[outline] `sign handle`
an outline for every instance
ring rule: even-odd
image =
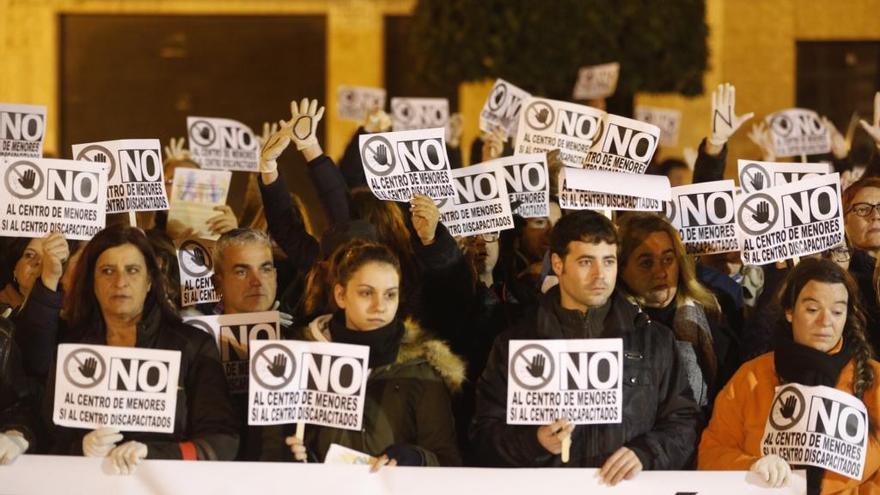
[[[801,154],[801,162],[803,163],[807,163],[807,155],[805,154]]]
[[[304,441],[305,422],[298,422],[296,425],[296,430],[295,434],[296,438],[300,440],[300,441]]]
[[[792,267],[797,266],[800,261],[800,256],[794,256],[791,258],[792,262]]]
[[[570,458],[571,440],[571,436],[567,434],[562,440],[562,444],[561,459],[563,463],[568,463]]]
[[[136,212],[134,211],[129,211],[128,214],[129,219],[129,223],[131,227],[137,227],[137,223]]]

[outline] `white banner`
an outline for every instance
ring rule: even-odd
[[[345,120],[363,121],[368,112],[374,110],[382,110],[385,106],[386,94],[386,90],[381,88],[342,85],[338,87],[337,96],[338,117]]]
[[[452,198],[441,200],[439,204],[440,220],[453,236],[470,236],[480,234],[497,232],[514,228],[514,223],[510,203],[502,169],[490,163],[484,163],[450,171],[456,195]]]
[[[635,120],[611,114],[606,114],[599,131],[595,137],[586,159],[582,166],[589,169],[606,170],[639,174],[644,174],[658,146],[660,135],[660,129],[656,126]]]
[[[635,118],[640,121],[657,126],[661,131],[660,139],[659,143],[661,146],[674,147],[678,146],[678,140],[681,123],[682,115],[680,110],[647,106],[637,106],[635,109]]]
[[[519,115],[525,101],[532,96],[529,93],[506,81],[499,78],[495,83],[481,111],[479,121],[479,129],[484,132],[491,132],[496,128],[502,128],[507,136],[516,136]]]
[[[768,115],[765,120],[770,128],[773,141],[774,152],[778,156],[782,157],[831,153],[831,140],[830,133],[819,116],[815,111],[798,108],[792,108]]]
[[[181,351],[78,344],[60,344],[58,348],[58,355],[56,368],[53,422],[58,425],[77,428],[95,429],[104,426],[115,427],[121,431],[170,433],[174,431]]]
[[[29,105],[6,103],[0,103],[0,157],[21,158],[41,158],[45,134],[47,109],[45,105]]]
[[[565,166],[582,168],[594,139],[600,131],[602,120],[606,114],[598,109],[568,102],[532,97],[525,101],[524,109],[520,112],[515,144],[515,154],[545,153],[556,149],[560,149],[559,158]]]
[[[864,402],[847,393],[827,386],[810,387],[793,383],[777,387],[765,428],[761,449],[762,455],[776,454],[792,464],[815,466],[861,481],[864,471],[869,431],[869,418]]]
[[[421,129],[430,129],[447,126],[450,116],[448,99],[442,98],[411,98],[393,97],[391,103],[392,130],[401,131]]]
[[[220,296],[215,289],[213,281],[214,267],[212,254],[214,245],[213,241],[197,239],[184,239],[175,241],[177,253],[180,283],[181,306],[185,307],[200,304],[220,301]]]
[[[679,230],[679,234],[688,254],[698,255],[730,252],[739,250],[739,235],[737,230],[734,205],[735,183],[731,179],[676,187],[671,188],[672,201],[665,203],[665,213],[671,224]]]
[[[546,425],[563,418],[574,424],[603,424],[620,423],[622,419],[623,346],[621,338],[611,339],[532,340],[511,340],[509,346],[507,400],[507,424],[526,425]]]
[[[161,142],[157,139],[130,139],[79,144],[72,145],[72,152],[75,160],[109,164],[110,168],[107,195],[107,213],[116,213],[136,211],[168,210],[168,205],[161,152]]]
[[[242,123],[231,119],[203,117],[187,117],[188,139],[190,152],[193,160],[203,169],[257,172],[259,167],[260,146],[252,130]]]
[[[843,214],[840,196],[839,175],[835,173],[796,182],[752,193],[737,194],[735,201],[739,229],[743,237],[741,257],[745,264],[760,265],[825,251],[840,244],[844,240]]]
[[[549,175],[545,153],[536,154],[516,155],[483,162],[485,164],[489,164],[502,170],[502,175],[508,191],[512,212],[524,218],[543,217],[549,217]]]
[[[826,163],[787,163],[740,160],[738,162],[738,177],[743,191],[747,193],[758,191],[780,185],[792,183],[803,179],[816,177],[833,171],[831,166]]]
[[[579,68],[578,77],[573,92],[573,98],[579,100],[606,98],[614,94],[618,80],[620,65],[616,62]]]
[[[183,318],[184,323],[194,326],[212,335],[217,342],[221,359],[231,393],[246,393],[248,388],[249,362],[249,348],[252,341],[271,340],[281,339],[279,321],[279,315],[277,311],[267,311],[250,313],[188,317]]]
[[[663,176],[631,174],[594,170],[588,170],[563,167],[559,174],[559,204],[561,209],[598,209],[652,211],[664,210],[664,202],[671,201],[671,188],[667,177]],[[624,187],[628,194],[619,194]]]
[[[221,213],[213,207],[225,205],[231,181],[231,172],[206,170],[179,167],[175,169],[170,199],[170,208],[168,216],[168,230],[176,232],[185,232],[190,229],[188,237],[192,237],[216,241],[220,237],[209,229],[207,221]]]
[[[360,152],[368,185],[375,196],[381,200],[409,201],[415,193],[427,195],[433,199],[451,198],[455,195],[451,181],[449,160],[446,152],[445,139],[445,130],[441,128],[369,134],[359,136]]]
[[[300,423],[320,425],[351,430],[360,430],[362,426],[366,383],[369,372],[369,347],[364,346],[324,342],[312,342],[286,340],[274,342],[256,341],[251,346],[248,425],[266,425]]]
[[[294,487],[305,493],[325,493],[332,481],[332,492],[365,495],[417,494],[422,495],[485,495],[489,493],[502,493],[506,495],[533,495],[537,493],[570,493],[575,486],[579,492],[624,495],[662,494],[761,495],[798,495],[806,493],[806,471],[794,471],[791,486],[767,489],[756,474],[742,471],[643,471],[632,480],[624,480],[612,488],[602,482],[597,469],[527,468],[514,469],[397,467],[380,469],[377,473],[370,473],[368,466],[266,462],[193,462],[170,460],[143,460],[133,475],[121,476],[112,474],[112,461],[108,458],[24,455],[11,466],[0,466],[3,488],[7,493],[92,495],[99,493],[124,493],[128,495],[153,495],[159,493],[200,493],[233,494],[239,493],[286,494]]]
[[[53,159],[40,159],[0,159],[0,172],[3,178],[0,187],[0,236],[38,238],[46,236],[50,232],[61,232],[67,239],[88,240],[105,227],[105,217],[108,165]]]

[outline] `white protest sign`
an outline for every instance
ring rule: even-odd
[[[609,97],[614,94],[618,80],[620,67],[619,63],[615,62],[598,65],[579,68],[578,77],[573,92],[573,98],[577,100],[585,100],[603,98]]]
[[[514,223],[507,189],[501,168],[487,163],[452,170],[451,174],[456,195],[450,199],[439,200],[440,220],[452,236],[469,236],[496,232],[514,228]]]
[[[566,419],[575,424],[599,424],[620,423],[622,419],[623,348],[621,339],[525,340],[511,340],[509,346],[507,400],[507,424],[530,425],[544,425],[552,423],[558,419]]]
[[[831,149],[831,139],[829,129],[825,126],[820,117],[815,111],[797,108],[792,108],[768,115],[765,120],[770,129],[773,142],[774,151],[776,155],[785,157],[790,156],[808,155],[830,153]]]
[[[368,185],[375,196],[381,200],[409,201],[414,194],[423,194],[435,199],[449,198],[454,196],[450,173],[450,166],[445,144],[445,131],[442,127],[433,129],[367,134],[359,136],[360,152]]]
[[[181,351],[78,344],[62,344],[58,347],[53,416],[53,422],[58,425],[77,428],[94,429],[104,426],[114,427],[124,432],[147,432],[174,433]]]
[[[187,117],[189,148],[193,160],[205,169],[255,172],[259,171],[259,144],[253,132],[249,127],[238,121],[220,118],[200,117]]]
[[[401,131],[421,129],[429,129],[447,126],[449,119],[449,100],[444,98],[411,98],[393,97],[390,104],[392,121],[392,130]]]
[[[677,229],[688,254],[698,255],[730,252],[739,250],[739,237],[736,226],[734,203],[735,185],[733,180],[723,180],[676,187],[671,188],[672,201],[665,203],[665,213],[671,224]]]
[[[810,387],[792,383],[777,387],[765,428],[761,449],[762,455],[776,454],[791,464],[802,466],[816,466],[861,481],[864,471],[869,431],[869,420],[867,411],[863,402],[849,394],[831,387],[823,386]]]
[[[299,423],[320,425],[351,430],[360,430],[362,426],[366,382],[369,372],[368,365],[369,347],[347,344],[285,340],[274,342],[257,341],[251,345],[248,425],[265,425]]]
[[[606,113],[599,131],[595,137],[585,160],[581,166],[587,168],[641,174],[645,172],[658,146],[661,132],[657,126],[624,117]]]
[[[221,299],[214,286],[213,279],[214,269],[212,253],[214,242],[209,240],[191,239],[183,239],[175,242],[177,253],[180,283],[181,306],[185,307],[203,303],[217,302]]]
[[[37,159],[0,159],[0,173],[2,177],[0,190],[0,236],[40,238],[51,232],[61,232],[67,239],[88,240],[105,227],[106,218],[105,214],[108,166],[84,162],[43,158]]]
[[[678,145],[678,138],[681,124],[682,114],[680,110],[647,106],[637,106],[635,109],[635,119],[650,124],[657,126],[661,131],[659,144],[662,146],[675,147]]]
[[[506,81],[499,78],[495,83],[481,111],[479,121],[479,129],[484,132],[491,132],[496,128],[503,128],[506,135],[511,136],[516,134],[519,115],[525,101],[532,96],[529,93]]]
[[[168,230],[175,232],[184,232],[188,229],[192,230],[192,237],[203,239],[216,240],[220,237],[208,228],[208,220],[220,214],[214,207],[226,204],[231,178],[231,171],[216,171],[179,167],[175,169],[172,185],[168,218]]]
[[[843,216],[840,195],[839,174],[834,173],[779,186],[752,193],[744,193],[735,197],[737,220],[742,237],[742,259],[746,264],[759,265],[780,261],[797,256],[820,253],[840,244],[844,239]]]
[[[816,177],[831,172],[832,168],[826,163],[789,163],[767,162],[739,159],[738,164],[738,177],[743,191],[749,193],[773,187],[798,181],[803,179]]]
[[[512,212],[524,218],[543,217],[549,216],[549,175],[545,153],[541,153],[534,154],[516,155],[483,162],[499,168],[502,172],[509,196]]]
[[[369,112],[373,110],[380,110],[385,107],[386,93],[385,89],[379,88],[342,85],[338,87],[337,96],[337,100],[338,116],[342,119],[347,120],[362,121]]]
[[[332,442],[325,455],[324,464],[349,465],[369,465],[375,458],[367,454]]]
[[[661,211],[664,207],[664,203],[671,200],[671,189],[668,178],[663,176],[632,174],[595,170],[588,170],[563,167],[559,174],[559,208],[576,210],[585,209],[635,210],[640,211]],[[625,188],[628,194],[619,194]]]
[[[213,335],[218,344],[221,361],[223,365],[231,393],[246,393],[248,385],[248,372],[249,348],[252,342],[267,340],[280,340],[279,315],[277,311],[261,312],[189,317],[184,317],[183,321],[187,324],[194,326]]]
[[[131,139],[80,144],[72,145],[74,160],[109,164],[110,168],[107,195],[107,213],[138,211],[168,210],[168,203],[164,180],[163,162],[161,156],[161,142],[157,139]]]
[[[606,114],[598,109],[568,102],[532,97],[527,100],[520,114],[517,129],[515,154],[545,153],[556,149],[560,149],[559,158],[565,166],[582,168],[594,139],[600,131],[602,120]]]
[[[0,103],[0,157],[23,158],[41,158],[43,145],[45,137],[46,117],[47,111],[45,105],[29,105],[6,103]]]

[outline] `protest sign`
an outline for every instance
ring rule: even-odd
[[[635,120],[611,114],[606,114],[589,150],[582,166],[589,169],[594,169],[643,174],[646,170],[658,146],[660,135],[660,129],[656,126]]]
[[[502,169],[492,164],[485,163],[450,171],[456,195],[452,198],[440,200],[439,207],[441,223],[446,226],[452,236],[468,236],[496,232],[514,228],[514,223],[510,203]]]
[[[332,442],[325,455],[324,464],[349,465],[369,465],[375,458],[367,454]]]
[[[392,130],[400,131],[446,127],[449,120],[449,101],[444,98],[409,98],[393,97],[391,103]]]
[[[180,285],[181,305],[184,307],[193,305],[220,301],[220,296],[215,289],[213,281],[214,268],[212,253],[214,242],[209,240],[187,239],[174,241],[177,251]]]
[[[105,215],[107,180],[109,166],[76,161],[39,158],[41,159],[0,159],[0,170],[3,179],[0,185],[0,235],[16,237],[40,238],[51,232],[61,232],[68,240],[88,240],[105,227]]]
[[[203,169],[255,172],[259,171],[259,144],[252,130],[247,126],[237,121],[228,119],[203,117],[187,117],[189,148],[193,160]]]
[[[737,220],[742,237],[742,259],[746,264],[759,265],[781,261],[789,258],[822,252],[840,244],[844,240],[843,217],[839,185],[839,174],[834,173],[736,196],[735,201]]]
[[[520,112],[517,128],[515,154],[545,153],[556,149],[560,149],[559,158],[565,166],[582,168],[594,139],[600,130],[602,120],[606,114],[602,111],[588,106],[536,97],[530,97],[524,105],[524,109]]]
[[[360,152],[368,185],[375,196],[381,200],[409,201],[414,194],[423,194],[435,199],[449,198],[455,195],[451,181],[449,160],[447,155],[443,128],[369,134],[359,136]]]
[[[577,100],[584,100],[606,98],[614,94],[618,80],[620,65],[616,62],[584,67],[579,69],[576,83],[573,92],[573,98]]]
[[[370,111],[383,109],[385,107],[386,93],[385,89],[379,88],[342,85],[338,87],[337,98],[338,117],[345,120],[363,121],[365,117]]]
[[[481,111],[479,121],[479,129],[484,132],[491,132],[496,128],[502,128],[507,136],[512,136],[516,134],[519,115],[524,103],[531,95],[525,91],[504,80],[499,78],[495,83]]]
[[[359,431],[362,425],[366,382],[369,373],[368,364],[369,347],[347,344],[285,340],[274,342],[259,341],[251,344],[251,363],[248,425],[263,425],[305,423]]]
[[[0,157],[21,158],[41,158],[46,126],[46,107],[42,105],[29,105],[6,103],[0,103]]]
[[[208,226],[208,220],[220,213],[213,208],[225,204],[230,186],[231,172],[227,171],[215,171],[178,167],[174,173],[168,218],[168,230],[175,232],[186,232],[189,228],[191,232],[189,236],[202,239],[217,240],[219,235],[211,232]]]
[[[738,160],[738,177],[743,191],[749,193],[814,177],[831,172],[832,168],[826,163],[786,163],[745,160]]]
[[[151,211],[168,209],[160,141],[156,139],[132,139],[79,144],[72,145],[74,160],[109,164],[110,168],[107,193],[107,213],[117,213],[133,211]]]
[[[223,365],[229,387],[230,393],[246,393],[248,384],[248,370],[249,348],[252,342],[263,340],[276,340],[280,339],[279,315],[277,311],[189,317],[184,317],[183,321],[213,335],[218,344],[221,361]]]
[[[174,433],[181,351],[78,344],[59,344],[55,381],[53,420],[56,425],[78,428],[93,429],[105,426],[116,428],[124,432],[147,432]]]
[[[595,209],[659,211],[665,207],[663,203],[671,200],[671,188],[667,177],[650,175],[631,174],[594,170],[586,170],[563,167],[559,176],[559,204],[561,209]],[[619,194],[623,183],[628,194]]]
[[[846,392],[825,386],[807,386],[791,383],[777,387],[767,420],[761,445],[762,455],[775,454],[791,464],[802,466],[815,466],[861,481],[864,471],[869,430],[869,418],[864,403]]]
[[[829,129],[825,126],[820,117],[815,111],[797,108],[792,108],[768,115],[765,119],[770,129],[775,154],[782,157],[831,153],[831,139]]]
[[[676,187],[671,188],[672,200],[665,204],[665,213],[671,224],[677,229],[688,254],[700,255],[739,251],[739,237],[736,227],[735,211],[734,207],[735,185],[733,180],[723,180]]]
[[[661,146],[674,147],[678,146],[678,139],[681,122],[682,114],[680,110],[647,106],[637,106],[635,109],[635,119],[650,124],[657,126],[661,131],[659,143]]]
[[[507,188],[512,212],[524,218],[541,217],[549,217],[549,175],[545,153],[538,154],[516,155],[483,162],[502,169],[502,175]]]
[[[529,340],[511,340],[509,345],[507,399],[507,424],[530,425],[547,425],[559,419],[566,419],[575,424],[599,424],[620,423],[622,419],[623,346],[621,338],[611,339]]]

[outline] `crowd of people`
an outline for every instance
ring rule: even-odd
[[[861,179],[842,184],[847,244],[805,259],[762,266],[743,265],[738,253],[689,256],[676,228],[659,212],[615,212],[613,220],[595,210],[560,211],[552,185],[550,217],[515,219],[515,229],[455,239],[440,222],[439,208],[430,197],[415,195],[408,204],[377,200],[368,188],[357,144],[359,135],[390,130],[390,118],[381,109],[371,111],[338,164],[325,154],[315,134],[325,111],[315,100],[291,103],[292,117],[264,129],[259,172],[251,175],[243,211],[238,217],[229,206],[219,207],[207,227],[220,236],[213,250],[214,280],[221,302],[182,308],[175,241],[192,235],[161,212],[139,219],[140,229],[115,218],[88,242],[71,241],[56,232],[41,238],[3,238],[0,254],[0,462],[8,464],[27,452],[110,458],[118,473],[131,473],[142,459],[228,460],[322,462],[332,443],[374,455],[373,466],[594,467],[610,486],[644,470],[753,470],[770,486],[782,486],[798,467],[759,448],[777,385],[788,383],[833,386],[865,403],[871,426],[862,480],[813,467],[807,469],[809,492],[866,492],[880,489],[880,438],[876,435],[880,395],[874,351],[880,340],[877,263],[880,246],[880,114],[862,125],[878,146]],[[248,313],[275,310],[281,312],[282,338],[369,346],[369,370],[362,430],[310,427],[301,439],[293,426],[248,427],[246,395],[230,393],[214,337],[182,321],[182,315]],[[88,431],[52,423],[57,347],[64,342],[179,351],[181,355],[174,433],[124,433],[110,426]],[[615,424],[575,425],[563,419],[539,427],[507,424],[508,349],[512,340],[621,338],[624,352],[622,418]],[[733,115],[707,133],[692,169],[678,160],[655,164],[650,171],[667,174],[674,185],[721,180],[728,160],[727,142],[750,118]],[[292,143],[302,154],[330,227],[318,236],[278,170],[278,158]],[[471,164],[513,153],[503,133],[486,133],[471,147]],[[166,151],[165,180],[170,182],[176,168],[198,166],[177,142]],[[856,167],[844,147],[834,146],[834,169],[849,178]],[[760,125],[750,134],[769,160],[774,158]],[[461,149],[449,149],[452,167],[461,166]]]

